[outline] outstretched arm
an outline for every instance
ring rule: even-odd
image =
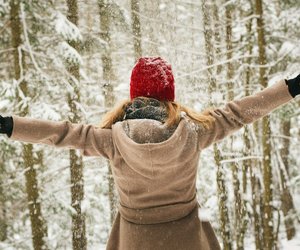
[[[220,140],[238,130],[246,124],[249,124],[261,118],[282,105],[293,99],[296,95],[300,94],[300,74],[297,78],[289,80],[282,80],[271,86],[266,88],[259,92],[241,99],[228,102],[224,108],[217,108],[210,112],[210,114],[215,120],[210,129],[203,129],[199,131],[198,144],[200,150],[209,146],[213,143]]]
[[[59,122],[15,116],[14,114],[12,117],[0,117],[1,130],[0,132],[5,133],[12,139],[24,142],[45,144],[57,147],[64,147],[82,150],[82,154],[86,156],[103,156],[107,158],[111,158],[113,153],[113,147],[111,131],[110,129],[104,129],[91,125],[77,124],[66,121]]]

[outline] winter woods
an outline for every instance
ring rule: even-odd
[[[104,113],[110,109],[119,101],[129,97],[129,79],[132,66],[140,56],[162,56],[172,64],[176,83],[176,100],[199,111],[209,107],[220,106],[231,100],[251,94],[283,78],[288,78],[299,73],[300,59],[299,39],[300,5],[297,1],[242,0],[144,1],[140,0],[40,1],[1,0],[0,8],[0,114],[5,115],[15,114],[46,119],[98,124]],[[298,155],[300,139],[299,98],[254,124],[245,127],[233,135],[203,151],[199,165],[197,180],[197,188],[201,219],[211,221],[218,236],[223,249],[290,249],[300,247],[299,226],[299,159]],[[0,149],[0,249],[105,249],[105,245],[116,211],[118,199],[111,174],[110,163],[100,158],[83,158],[77,151],[51,148],[41,145],[23,144],[11,141],[1,134]]]

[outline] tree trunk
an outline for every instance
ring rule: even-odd
[[[214,144],[214,157],[217,167],[217,177],[218,199],[219,214],[220,218],[221,235],[223,242],[223,249],[228,250],[232,249],[231,237],[230,228],[229,216],[227,204],[228,196],[225,183],[225,176],[223,167],[221,163],[222,158],[221,153],[216,144]],[[206,58],[206,63],[208,66],[213,65],[214,61],[214,47],[212,41],[213,34],[212,32],[210,16],[211,11],[209,6],[207,5],[207,1],[202,0],[201,6],[204,31],[205,46]],[[208,68],[207,72],[209,80],[209,92],[211,93],[216,90],[216,80],[214,76],[213,68]]]
[[[289,171],[289,160],[288,162],[289,156],[289,151],[291,134],[290,133],[291,125],[291,121],[289,117],[287,121],[286,119],[282,124],[282,132],[284,137],[285,137],[283,141],[283,146],[281,150],[281,154],[283,162],[285,167],[285,171],[286,171],[288,178],[290,174]]]
[[[271,137],[270,120],[269,116],[264,117],[262,122],[263,130],[262,136],[263,156],[263,171],[264,191],[263,198],[264,202],[263,229],[264,229],[263,236],[264,246],[266,250],[273,249],[275,245],[274,239],[273,218],[273,209],[272,205],[273,201],[272,178],[271,153]],[[259,54],[259,63],[260,67],[259,71],[260,83],[264,89],[267,87],[268,79],[266,73],[266,64],[267,62],[265,49],[266,45],[265,40],[264,30],[263,13],[262,0],[255,0],[256,5],[257,25],[258,44]]]
[[[242,192],[246,193],[247,179],[246,177],[247,173],[247,168],[243,168],[243,187],[242,191],[240,181],[238,176],[239,174],[239,165],[234,161],[231,165],[233,182],[234,196],[235,200],[234,207],[235,222],[234,225],[235,233],[236,249],[240,250],[244,249],[244,239],[246,228],[245,215],[246,217],[246,209],[245,202],[242,198],[241,193]],[[226,60],[228,61],[227,66],[227,79],[228,101],[232,101],[234,98],[234,84],[233,80],[234,74],[234,66],[232,62],[230,62],[233,56],[232,28],[232,19],[233,5],[228,0],[225,9],[226,31]],[[231,135],[231,146],[234,139]]]
[[[210,12],[210,8],[207,4],[207,1],[201,0],[202,19],[205,43],[205,47],[206,61],[207,66],[213,65],[214,61],[214,53],[213,38],[213,34],[211,25]],[[212,67],[207,70],[207,71],[209,86],[209,92],[211,93],[216,90],[216,80],[214,71]]]
[[[33,245],[34,250],[48,249],[44,240],[47,235],[47,229],[42,214],[38,186],[37,176],[35,168],[35,160],[33,156],[33,145],[24,143],[22,147],[23,160],[25,170],[25,179],[27,196],[28,206],[31,223],[31,226]],[[28,84],[23,78],[26,70],[25,57],[24,51],[20,49],[22,44],[22,25],[20,19],[20,5],[22,4],[20,0],[11,0],[10,3],[11,30],[12,34],[12,46],[14,50],[13,54],[14,58],[14,63],[15,79],[20,82],[19,87],[23,94],[17,93],[18,104],[23,101],[21,96],[29,97]],[[19,116],[27,116],[29,109],[28,105],[24,106],[20,105],[18,112]]]
[[[258,160],[253,161],[254,171],[251,167],[250,169],[251,190],[252,194],[252,205],[254,220],[254,229],[256,249],[264,249],[264,242],[263,230],[264,217],[263,219],[264,214],[263,193],[261,180],[259,172],[262,172],[262,161]],[[257,139],[261,138],[261,122],[260,120],[253,123],[253,128],[256,140]],[[255,153],[260,154],[261,150],[258,144]],[[248,33],[250,36],[251,32],[248,26]],[[252,9],[256,8],[253,5]],[[251,59],[249,57],[249,64]]]
[[[225,7],[226,38],[226,58],[229,62],[228,61],[226,69],[227,77],[227,95],[228,93],[227,100],[231,102],[234,98],[234,94],[233,87],[234,67],[232,62],[229,61],[232,59],[233,52],[232,51],[233,47],[232,42],[232,4],[227,3]],[[237,249],[243,249],[243,236],[240,232],[241,222],[242,218],[241,217],[241,212],[242,206],[240,190],[240,182],[238,178],[238,164],[234,162],[229,165],[231,165],[233,182],[234,198],[235,199],[234,206],[234,211],[235,219],[234,224],[235,240],[237,245]],[[232,146],[233,140],[233,135],[230,138]]]
[[[82,156],[78,154],[78,152],[73,149],[69,150],[70,159],[71,193],[71,205],[76,212],[72,215],[72,244],[74,250],[82,250],[87,249],[86,229],[85,218],[85,214],[81,210],[81,203],[84,197],[84,190],[83,167]],[[68,93],[67,96],[68,104],[70,109],[69,120],[73,123],[79,123],[81,120],[80,112],[77,107],[75,103],[80,103],[80,94],[79,83],[80,79],[79,66],[78,64],[69,62],[67,66],[69,72],[71,76],[69,80],[70,85],[73,87],[73,91]],[[78,7],[77,0],[67,0],[68,12],[67,16],[69,21],[73,23],[74,25],[78,26]],[[69,40],[68,42],[70,46],[79,52],[79,42],[74,40]]]
[[[254,223],[254,227],[255,245],[257,250],[261,250],[264,249],[263,247],[262,226],[262,220],[260,215],[261,209],[260,207],[262,202],[261,199],[261,195],[262,195],[261,191],[261,187],[259,178],[256,173],[259,170],[251,167],[249,168],[251,185],[252,197],[252,206]]]
[[[141,27],[139,15],[140,11],[139,4],[139,0],[131,0],[131,10],[132,24],[132,28],[134,44],[134,50],[135,60],[136,60],[141,57],[142,57],[142,52],[141,33]]]
[[[223,242],[223,249],[226,250],[230,250],[232,249],[232,245],[229,215],[228,206],[227,207],[228,199],[228,194],[225,183],[225,176],[224,169],[221,163],[222,158],[221,153],[216,144],[214,144],[214,157],[217,167],[217,181],[218,203],[221,228],[221,234]]]
[[[247,215],[248,217],[247,210],[247,204],[248,202],[245,197],[247,197],[248,176],[248,172],[249,170],[252,166],[252,161],[250,160],[246,160],[243,162],[242,171],[242,197],[241,204],[242,202],[241,213],[241,219],[242,217],[240,228],[240,234],[238,246],[242,246],[241,250],[242,249],[244,249],[244,239],[248,226],[249,221]],[[251,148],[249,134],[249,128],[245,125],[243,138],[244,140],[245,148],[244,152],[244,156],[248,156],[251,152]]]
[[[221,27],[219,15],[219,9],[217,5],[216,0],[212,0],[213,5],[212,6],[213,10],[214,24],[214,31],[215,49],[215,60],[219,61],[220,57],[221,49],[220,50],[221,38]],[[216,71],[216,75],[218,75],[221,73],[222,69],[222,64],[218,65]]]
[[[6,208],[5,201],[6,203],[6,195],[4,190],[3,185],[0,184],[0,241],[5,241],[7,238],[7,227]],[[4,163],[1,158],[0,167],[0,181],[3,180],[3,176],[5,167]]]
[[[232,41],[232,11],[233,7],[229,0],[225,8],[226,31],[226,58],[229,62],[227,63],[227,79],[228,101],[232,101],[234,98],[233,83],[234,71],[234,67],[232,62],[230,62],[231,61],[233,52],[232,53],[233,48]]]
[[[152,19],[149,19],[145,18],[144,23],[145,21],[147,25],[143,25],[144,36],[148,41],[149,39],[149,43],[143,43],[145,44],[144,49],[144,54],[146,51],[146,54],[152,56],[159,55],[159,49],[158,47],[160,42],[159,39],[159,35],[161,31],[160,25],[162,25],[158,22],[160,21],[160,17],[159,0],[153,0],[149,1],[141,1],[143,4],[143,14]]]
[[[261,223],[259,210],[260,202],[259,198],[261,195],[260,189],[258,189],[258,184],[259,180],[255,174],[256,170],[253,171],[253,168],[260,169],[256,165],[260,163],[258,161],[250,160],[245,160],[243,166],[243,189],[246,194],[246,180],[247,178],[246,173],[249,169],[251,187],[252,197],[252,202],[253,218],[254,222],[253,224],[254,228],[255,245],[258,250],[262,249],[262,242],[261,229],[262,225]],[[245,126],[244,134],[243,136],[245,147],[244,152],[244,156],[251,154],[253,150],[251,150],[250,133],[249,135],[250,130],[250,126]],[[248,56],[252,55],[253,44],[250,38],[252,31],[252,19],[250,19],[246,25],[248,45],[247,44]],[[250,82],[251,76],[249,67],[247,68],[245,78],[245,96],[251,95],[249,90],[250,86]],[[244,60],[247,65],[250,65],[251,61],[252,61],[250,57]],[[247,15],[251,16],[252,12]],[[246,220],[244,225],[246,228]],[[246,203],[245,206],[246,208]]]
[[[282,185],[281,196],[281,209],[284,215],[284,220],[286,231],[287,239],[290,240],[295,236],[296,232],[294,224],[294,220],[292,217],[295,213],[295,209],[293,199],[288,185],[289,175],[289,161],[288,161],[290,141],[290,134],[291,122],[289,118],[287,121],[284,121],[282,126],[283,130],[283,135],[287,138],[284,138],[283,147],[281,150],[281,155],[284,166],[280,167],[279,166],[280,173],[281,187]]]
[[[260,181],[255,172],[259,170],[257,164],[261,164],[257,161],[255,162],[250,160],[246,160],[243,168],[248,168],[250,173],[250,177],[252,197],[252,202],[253,218],[254,222],[253,225],[254,227],[255,245],[258,250],[262,249],[263,244],[262,241],[262,223],[259,211],[261,193],[260,188],[258,188]],[[251,147],[249,135],[249,127],[246,125],[244,133],[244,140],[246,149],[245,152],[246,154],[251,153]],[[250,82],[250,73],[248,68],[246,73],[245,88],[245,95],[247,96],[251,93],[249,92]],[[250,37],[252,30],[252,19],[246,24],[247,31],[247,35]],[[253,45],[250,41],[248,47],[248,52],[250,56],[252,53]],[[251,61],[250,57],[246,59],[246,65],[250,65]],[[256,165],[256,168],[253,172],[253,169]]]
[[[98,3],[99,7],[100,21],[101,35],[101,39],[105,41],[106,45],[104,50],[102,54],[103,76],[104,81],[103,88],[103,92],[105,100],[105,108],[108,110],[114,106],[115,102],[114,89],[113,82],[115,79],[115,77],[112,65],[111,46],[111,36],[110,34],[111,18],[109,15],[109,6],[105,0],[99,0]],[[114,180],[112,174],[112,169],[111,165],[109,161],[107,161],[108,165],[108,181],[109,185],[108,188],[108,192],[110,207],[110,221],[112,225],[117,212],[117,199]]]

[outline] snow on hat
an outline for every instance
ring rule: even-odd
[[[130,85],[130,98],[133,99],[137,97],[149,97],[154,98],[161,101],[174,101],[175,93],[174,95],[175,90],[173,73],[172,72],[171,65],[161,58],[159,57],[143,57],[138,60],[132,71]]]

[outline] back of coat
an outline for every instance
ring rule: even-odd
[[[150,119],[140,119],[126,120],[115,124],[112,129],[112,136],[114,147],[114,155],[112,159],[112,170],[120,198],[119,211],[115,220],[107,246],[108,250],[119,249],[125,250],[146,249],[150,250],[187,249],[219,249],[219,244],[209,222],[201,222],[198,216],[198,204],[196,194],[196,178],[198,161],[200,152],[198,140],[200,127],[183,115],[178,125],[169,128],[161,122]]]

